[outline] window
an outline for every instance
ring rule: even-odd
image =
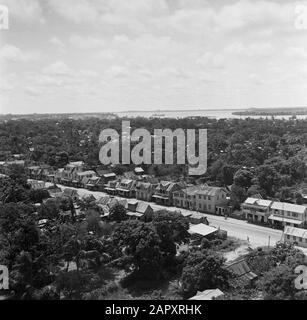
[[[293,240],[296,241],[296,236],[293,236]]]
[[[201,209],[201,204],[199,202],[199,209]]]
[[[298,214],[294,212],[292,214],[293,217],[298,217]]]
[[[208,205],[208,209],[211,210],[211,205]]]
[[[209,195],[208,198],[209,202],[211,199],[211,197]]]
[[[301,237],[299,238],[299,242],[302,242],[303,241]]]
[[[288,241],[290,238],[290,236],[288,234],[287,237]]]

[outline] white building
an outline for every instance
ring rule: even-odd
[[[307,230],[305,229],[292,227],[290,226],[286,226],[285,228],[283,237],[285,242],[290,242],[303,247],[307,247]]]

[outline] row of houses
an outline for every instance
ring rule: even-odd
[[[302,228],[307,228],[307,206],[275,201],[267,200],[259,198],[248,197],[242,205],[242,209],[246,219],[251,222],[254,222],[263,224],[267,224],[273,227],[280,228],[287,226]]]

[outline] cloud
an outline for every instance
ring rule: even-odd
[[[243,44],[240,42],[235,42],[228,46],[225,51],[231,54],[238,55],[240,55],[250,57],[256,57],[263,56],[263,57],[271,55],[274,53],[274,46],[270,43],[261,43]]]
[[[56,13],[63,17],[63,18],[67,19],[76,23],[83,23],[81,22],[94,23],[97,19],[99,14],[97,6],[99,2],[95,1],[79,0],[78,1],[72,0],[49,0],[48,3],[49,7]]]
[[[57,61],[48,66],[43,68],[42,72],[45,74],[53,76],[68,76],[72,74],[73,73],[72,69],[68,67],[65,63],[61,61]]]
[[[42,8],[39,0],[1,0],[1,4],[8,6],[10,18],[11,17],[12,17],[11,21],[11,25],[14,25],[15,19],[15,18],[22,22],[31,23],[38,23],[36,22],[44,23],[45,21],[43,14],[43,10]]]
[[[0,50],[0,60],[4,60],[6,62],[24,62],[33,60],[39,57],[39,53],[30,53],[22,51],[21,49],[13,45],[7,44],[5,44]]]
[[[55,37],[51,37],[49,41],[50,41],[51,44],[60,48],[64,48],[65,46],[62,40],[61,40],[57,37],[53,36]]]
[[[101,38],[98,38],[89,36],[85,36],[71,35],[69,39],[70,44],[79,49],[95,49],[104,47],[106,44],[105,40]]]
[[[207,52],[201,56],[196,62],[196,63],[202,67],[209,68],[220,68],[224,67],[224,57],[223,55],[218,53],[216,54],[215,54],[211,52]]]

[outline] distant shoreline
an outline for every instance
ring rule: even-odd
[[[236,111],[232,113],[233,115],[246,116],[290,116],[303,115],[307,115],[307,107],[302,107],[300,108],[277,108],[275,109],[271,108],[263,109],[265,108],[259,109],[251,109],[239,111]]]

